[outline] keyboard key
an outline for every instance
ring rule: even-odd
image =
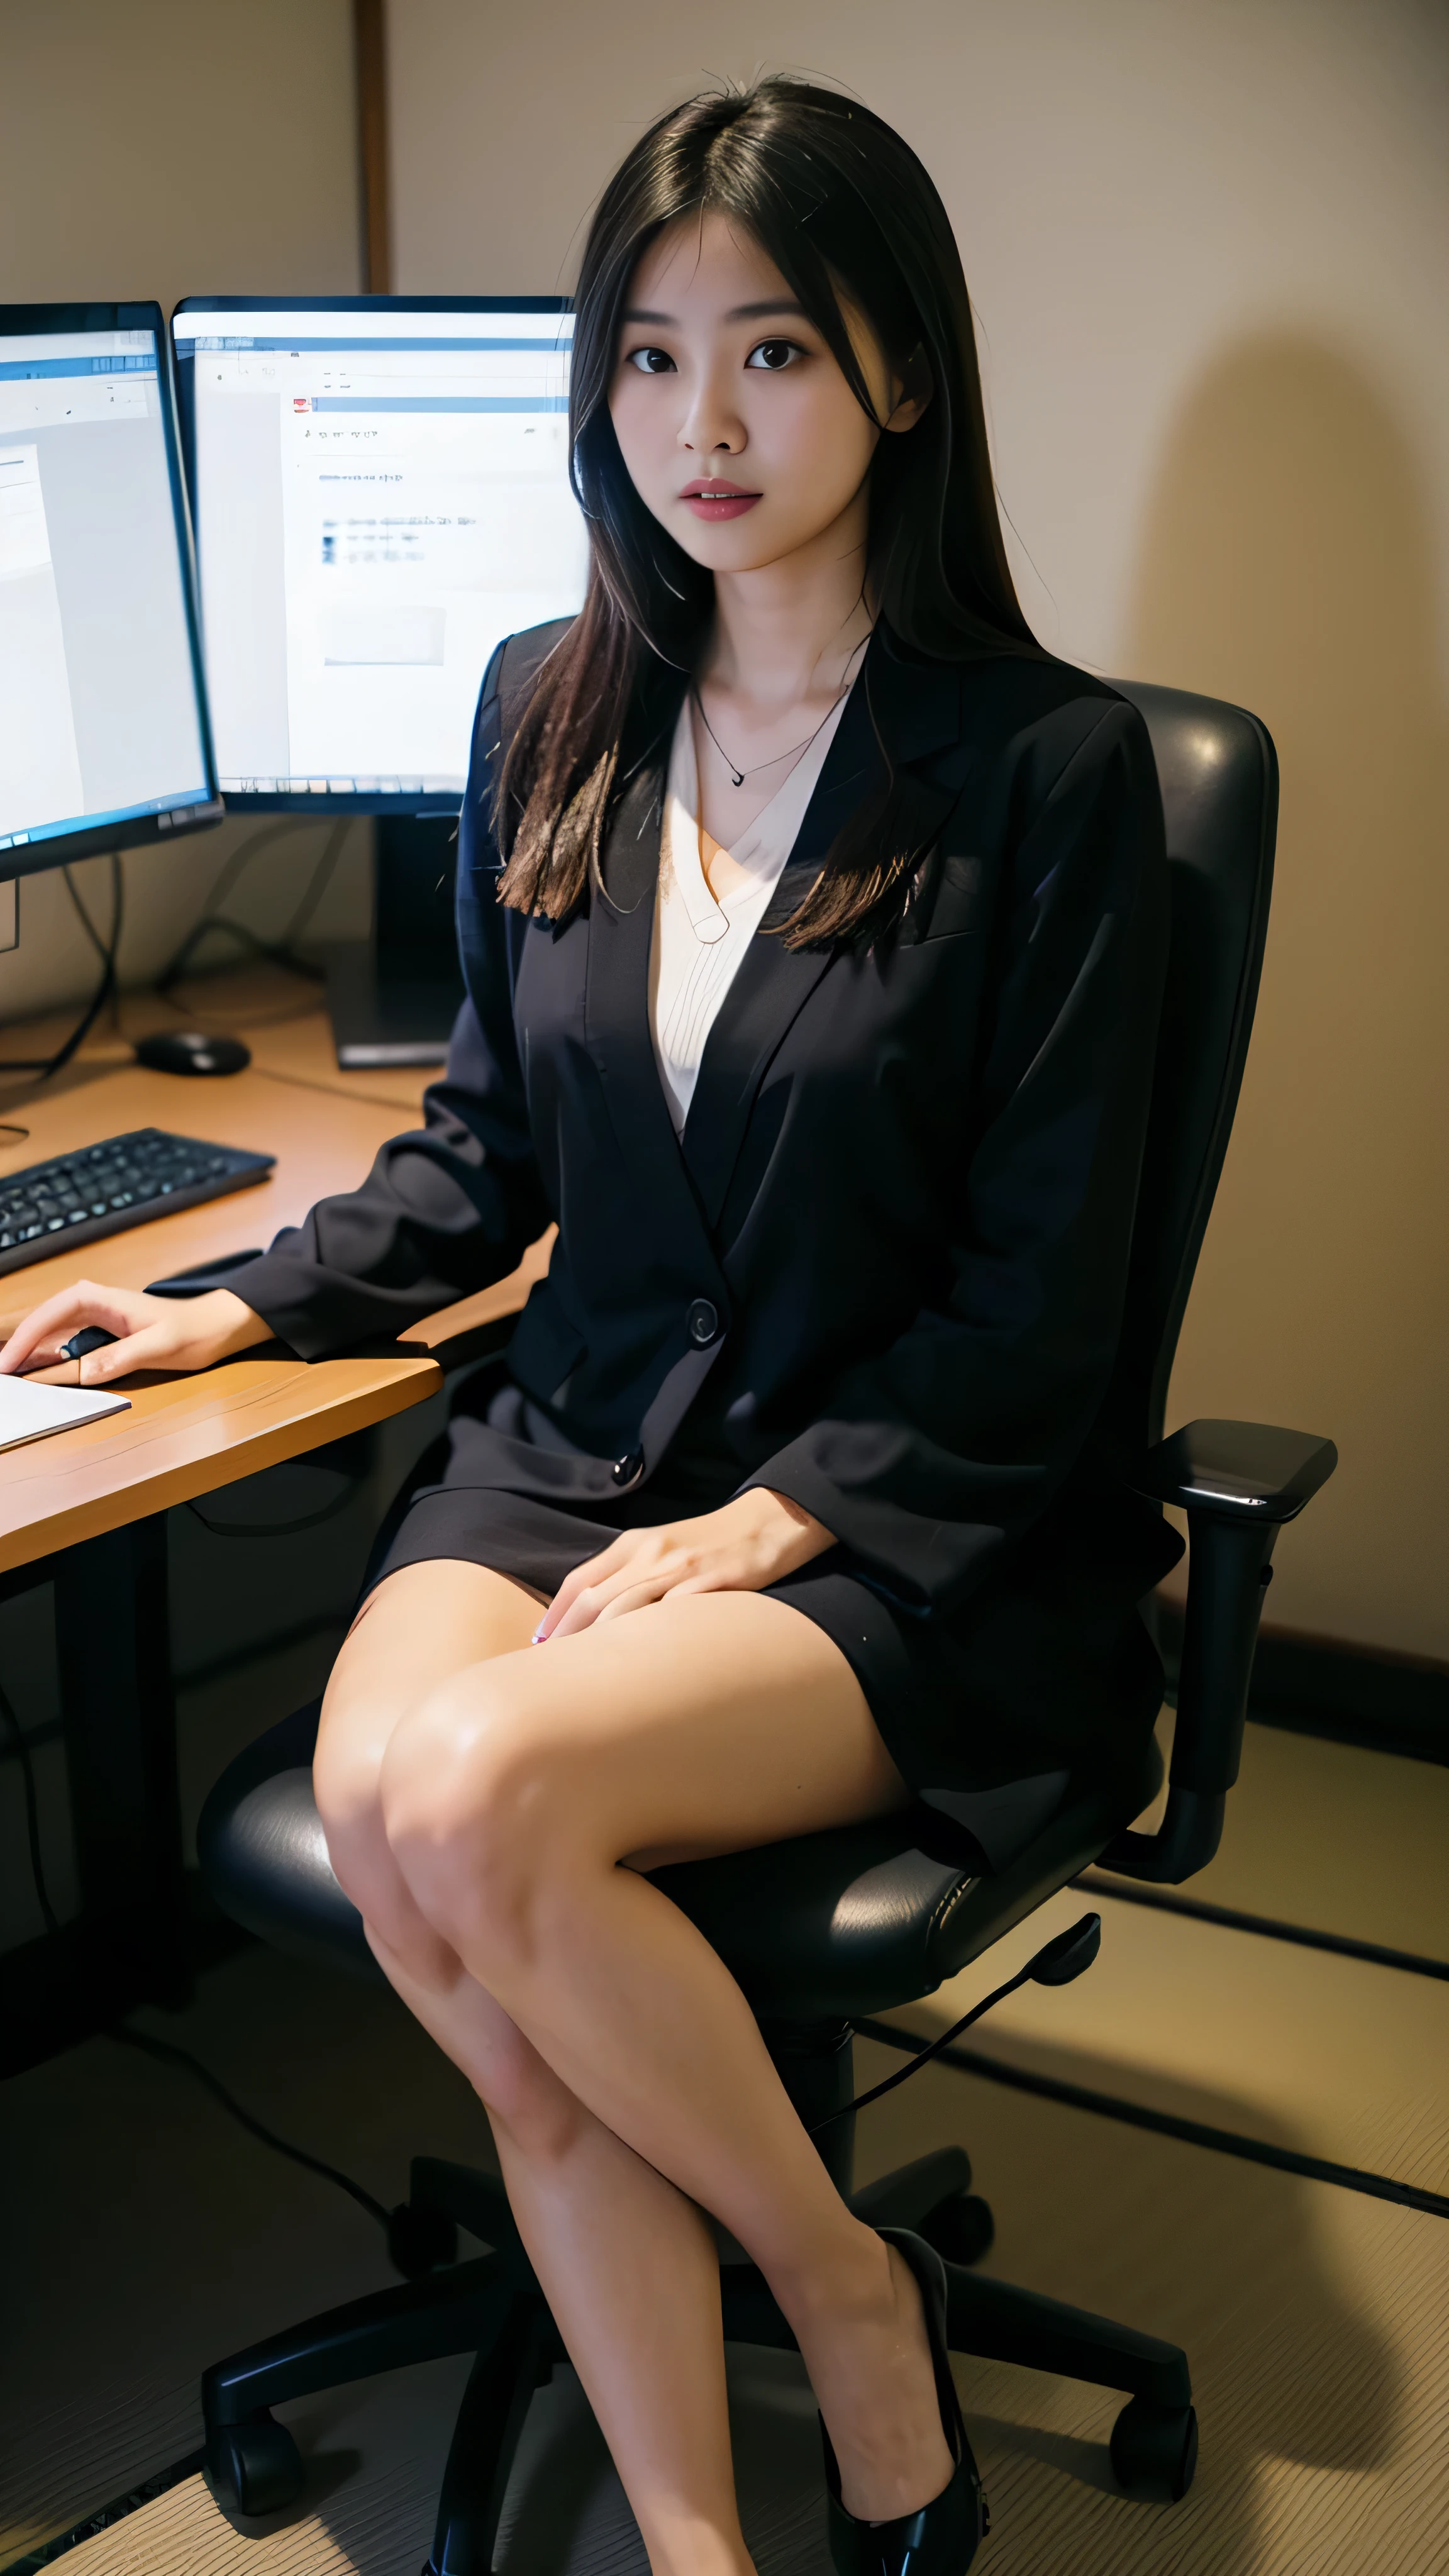
[[[49,1256],[49,1235],[80,1228],[90,1237],[165,1217],[169,1198],[184,1196],[189,1204],[266,1177],[273,1158],[143,1129],[93,1145],[13,1175],[0,1188],[0,1273]]]

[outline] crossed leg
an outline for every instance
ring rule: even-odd
[[[518,2225],[610,2446],[658,2576],[743,2576],[750,2565],[737,2519],[726,2422],[717,2261],[704,2210],[728,2226],[763,2269],[795,2330],[840,2461],[845,2502],[873,2519],[913,2509],[949,2478],[914,2283],[841,2202],[789,2104],[744,1999],[709,1944],[629,1862],[747,1846],[885,1811],[905,1795],[843,1656],[810,1622],[780,1603],[742,1592],[687,1596],[533,1650],[534,1598],[503,1578],[451,1560],[402,1570],[373,1594],[338,1660],[324,1710],[316,1783],[335,1868],[364,1915],[377,1956],[404,2000],[471,2080],[489,2110]]]

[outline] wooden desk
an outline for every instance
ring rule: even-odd
[[[0,2072],[142,2000],[177,2000],[186,1982],[173,1697],[167,1650],[165,1511],[407,1409],[438,1389],[444,1365],[497,1336],[548,1259],[545,1240],[509,1280],[416,1326],[397,1350],[305,1364],[271,1344],[198,1375],[123,1380],[130,1411],[0,1455],[0,1596],[44,1580],[54,1583],[62,1706],[83,1913],[60,1934],[0,1957]],[[35,1304],[80,1275],[129,1287],[268,1241],[322,1197],[357,1185],[383,1141],[416,1121],[427,1071],[341,1073],[316,992],[271,970],[208,983],[195,1025],[233,1028],[253,1049],[253,1064],[237,1076],[202,1080],[137,1068],[129,1040],[151,1027],[186,1024],[151,995],[126,996],[120,1032],[101,1032],[51,1085],[0,1074],[0,1116],[28,1132],[0,1135],[0,1175],[142,1125],[277,1155],[275,1173],[263,1184],[81,1247],[0,1278],[0,1339]],[[41,1055],[65,1033],[63,1018],[5,1032],[4,1055]]]
[[[55,1085],[27,1091],[0,1078],[0,1116],[29,1130],[22,1139],[0,1131],[0,1175],[132,1128],[155,1125],[201,1139],[277,1155],[273,1176],[255,1187],[163,1218],[0,1277],[0,1340],[32,1306],[81,1275],[128,1288],[269,1241],[281,1226],[299,1222],[316,1200],[357,1185],[383,1142],[419,1117],[426,1070],[345,1075],[336,1065],[325,1011],[295,980],[273,971],[215,983],[214,1013],[252,1046],[253,1064],[237,1076],[209,1079],[151,1073],[133,1063],[129,1036],[168,1021],[165,1007],[146,994],[126,997],[123,1036],[108,1033],[86,1048]],[[547,1259],[547,1239],[508,1280],[415,1326],[397,1354],[303,1364],[271,1345],[198,1376],[124,1381],[132,1411],[0,1456],[0,1574],[173,1506],[402,1411],[437,1390],[442,1366],[518,1310]],[[64,1023],[7,1032],[4,1053],[40,1053]]]

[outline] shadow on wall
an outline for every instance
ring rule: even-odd
[[[1274,1607],[1279,1619],[1332,1634],[1439,1655],[1449,1650],[1430,1476],[1432,1411],[1447,1400],[1442,1347],[1449,1132],[1442,1112],[1449,1070],[1442,985],[1449,930],[1445,727],[1437,689],[1431,532],[1414,456],[1378,393],[1351,362],[1308,339],[1273,335],[1230,350],[1188,397],[1148,508],[1128,667],[1142,675],[1245,703],[1266,721],[1278,746],[1283,778],[1278,872],[1262,995],[1242,1105],[1183,1340],[1171,1410],[1301,1421],[1338,1439],[1343,1466],[1281,1567]]]

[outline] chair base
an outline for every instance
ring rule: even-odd
[[[243,2515],[268,2514],[295,2500],[304,2482],[301,2458],[289,2432],[270,2417],[272,2405],[407,2364],[470,2351],[476,2356],[448,2453],[432,2550],[422,2576],[489,2576],[510,2471],[533,2394],[567,2355],[521,2246],[500,2181],[483,2171],[420,2157],[411,2166],[411,2207],[450,2219],[493,2250],[480,2257],[333,2309],[212,2367],[203,2381],[207,2471],[214,2488]],[[1168,2344],[1040,2295],[977,2275],[947,2253],[950,2349],[974,2357],[1008,2361],[1130,2393],[1112,2435],[1112,2463],[1119,2485],[1132,2495],[1175,2501],[1190,2485],[1197,2451],[1186,2355]],[[925,2156],[853,2194],[851,2207],[869,2224],[914,2227],[938,2244],[973,2206],[970,2161],[958,2146]],[[721,2274],[725,2339],[792,2351],[796,2342],[762,2275],[749,2262],[725,2260]]]

